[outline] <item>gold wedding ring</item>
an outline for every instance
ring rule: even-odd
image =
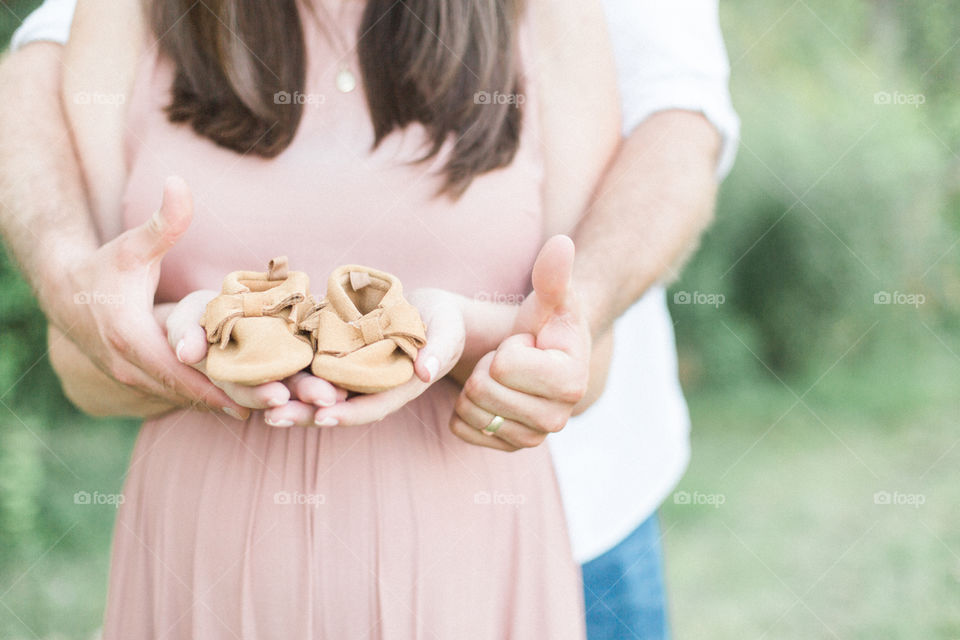
[[[490,422],[483,430],[484,434],[491,435],[495,434],[504,422],[504,418],[498,415],[494,415],[493,419]]]

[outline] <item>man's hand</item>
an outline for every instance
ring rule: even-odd
[[[120,235],[93,253],[69,273],[68,292],[72,291],[75,313],[67,322],[61,322],[63,331],[93,363],[111,378],[138,391],[180,406],[203,405],[241,417],[248,415],[249,411],[233,401],[199,372],[179,361],[167,342],[164,331],[154,315],[154,301],[163,257],[187,230],[192,219],[192,199],[188,188],[182,179],[171,177],[165,183],[162,205],[149,221]]]
[[[591,343],[590,331],[570,284],[574,257],[574,245],[567,236],[553,236],[542,248],[533,268],[533,292],[521,305],[512,336],[506,339],[495,351],[484,356],[466,382],[455,406],[455,412],[450,421],[450,430],[460,438],[473,444],[509,451],[541,445],[548,434],[563,428],[577,404],[587,391],[590,371]],[[505,419],[493,435],[483,430],[498,416]]]

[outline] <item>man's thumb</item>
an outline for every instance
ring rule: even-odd
[[[124,244],[128,255],[134,256],[145,264],[161,258],[186,232],[192,220],[193,212],[192,196],[186,182],[181,178],[172,175],[166,179],[160,208],[156,211],[150,219],[138,227],[127,232]]]
[[[589,334],[584,323],[579,303],[572,287],[572,280],[575,251],[573,240],[564,235],[558,235],[550,238],[541,249],[533,268],[532,278],[539,319],[536,332],[536,346],[540,349],[556,349],[570,354],[579,353],[585,344],[589,345]]]
[[[567,306],[575,252],[573,241],[566,235],[556,235],[547,240],[538,255],[532,270],[532,284],[536,295],[540,313],[544,316],[561,311]]]

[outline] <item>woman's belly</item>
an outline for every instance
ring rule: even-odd
[[[244,637],[282,637],[249,632],[262,624],[274,634],[281,628],[288,637],[364,637],[373,620],[395,629],[430,628],[443,637],[471,637],[471,630],[491,626],[489,607],[469,607],[459,615],[464,602],[496,602],[497,628],[506,628],[516,599],[557,589],[555,597],[577,611],[580,594],[552,469],[546,448],[509,454],[462,443],[446,427],[457,392],[456,385],[443,380],[406,408],[376,424],[345,428],[275,428],[265,425],[259,411],[246,423],[196,411],[179,411],[145,423],[133,454],[115,536],[108,629],[141,628],[145,619],[136,602],[152,608],[151,618],[192,625],[189,633],[198,633],[198,619],[183,614],[200,603]]]

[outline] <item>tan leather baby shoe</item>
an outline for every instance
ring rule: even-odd
[[[309,292],[309,279],[304,272],[288,271],[287,258],[283,256],[271,260],[267,272],[238,271],[228,274],[223,282],[221,294],[209,302],[201,321],[210,344],[206,364],[207,375],[213,379],[248,385],[256,385],[285,378],[309,366],[314,356],[309,336],[301,332],[300,322],[305,314],[317,306]]]
[[[401,283],[396,277],[385,272],[357,265],[345,265],[336,269],[329,277],[327,296],[303,322],[303,328],[310,330],[316,354],[311,369],[315,375],[348,390],[360,393],[374,393],[395,387],[409,380],[414,373],[413,362],[426,342],[425,327],[417,309],[403,298]]]

